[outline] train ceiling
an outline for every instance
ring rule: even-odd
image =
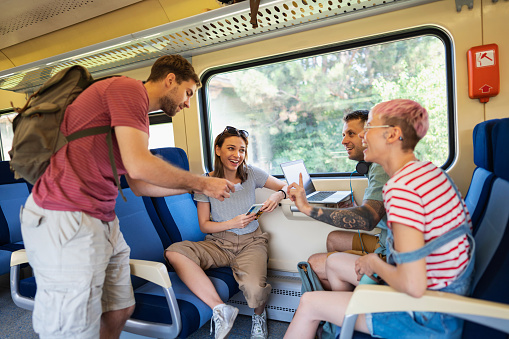
[[[156,58],[168,54],[179,54],[189,57],[230,47],[369,16],[431,2],[435,0],[262,0],[257,16],[258,28],[253,28],[250,22],[249,0],[193,16],[68,52],[0,72],[0,89],[19,92],[31,92],[61,69],[78,64],[85,66],[97,77],[150,65]],[[60,0],[47,0],[35,2],[31,0],[5,0],[0,2],[0,14],[10,8],[18,8],[12,17],[21,18],[19,23],[14,20],[0,20],[0,47],[29,39],[38,35],[63,28],[73,24],[139,1],[140,0],[80,0],[76,1]],[[39,12],[33,10],[34,4],[38,4]]]

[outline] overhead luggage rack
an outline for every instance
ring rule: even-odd
[[[230,47],[320,27],[431,2],[438,0],[280,0],[272,1],[268,0],[261,2],[257,17],[258,27],[253,29],[250,23],[250,10],[248,1],[228,6],[142,31],[17,67],[0,72],[0,89],[21,92],[31,92],[57,72],[63,68],[78,64],[86,67],[97,77],[150,65],[154,59],[167,54],[179,54],[188,57]]]

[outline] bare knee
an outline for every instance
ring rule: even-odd
[[[328,257],[325,267],[326,273],[331,289],[335,291],[351,291],[355,287],[354,285],[357,280],[357,276],[355,272],[355,263],[358,257],[358,256],[346,253],[335,253]]]
[[[338,246],[337,245],[338,239],[342,238],[341,237],[341,233],[344,233],[340,231],[333,231],[328,234],[326,242],[327,251],[335,251]]]
[[[124,324],[132,315],[135,309],[135,305],[133,305],[129,307],[125,309],[124,308],[125,312],[123,314],[124,322],[123,320]]]
[[[173,266],[178,265],[186,257],[180,253],[172,251],[167,251],[169,250],[165,251],[165,256],[169,263]]]
[[[327,254],[325,253],[317,253],[312,255],[308,258],[308,262],[313,270],[313,271],[318,272],[316,271],[320,272],[324,270],[325,268],[325,263],[327,258]]]
[[[326,242],[327,252],[339,251],[346,251],[352,249],[352,232],[340,231],[333,231],[328,234]]]
[[[172,263],[175,257],[176,252],[171,252],[173,251],[166,250],[164,254],[167,260],[171,263]]]

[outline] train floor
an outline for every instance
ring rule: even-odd
[[[33,331],[31,317],[32,312],[17,307],[13,302],[10,295],[9,280],[9,274],[0,276],[0,339],[22,339],[38,338],[38,335]],[[251,317],[243,315],[239,315],[229,336],[230,339],[250,338]],[[279,321],[269,320],[268,324],[269,338],[283,338],[289,323]],[[209,322],[188,338],[190,339],[209,338],[215,337],[210,334],[210,323]],[[138,336],[123,332],[120,339],[148,338],[146,337]]]

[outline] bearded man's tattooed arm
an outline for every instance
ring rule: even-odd
[[[370,200],[364,200],[362,205],[360,206],[343,209],[313,207],[309,216],[315,219],[339,228],[370,231],[373,230],[378,223],[385,214],[384,205],[382,201]]]

